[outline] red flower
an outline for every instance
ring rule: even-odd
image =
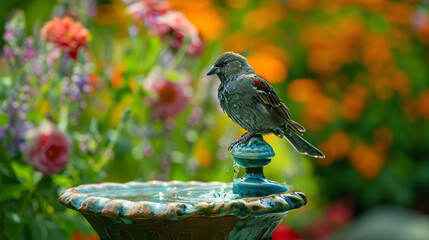
[[[46,23],[41,30],[41,35],[46,41],[51,42],[61,47],[63,51],[67,52],[75,61],[79,50],[82,47],[86,49],[90,36],[89,31],[79,22],[74,21],[72,18],[65,16],[67,17],[60,18],[56,17],[52,20]]]
[[[24,157],[27,163],[34,168],[34,169],[43,173],[47,176],[57,173],[64,169],[68,162],[70,157],[71,148],[71,144],[65,133],[59,130],[50,122],[42,122],[38,129],[30,131],[27,136],[28,144],[24,151]]]
[[[283,223],[281,223],[273,233],[271,237],[272,237],[273,240],[295,240],[300,239],[300,237],[297,232],[296,232],[291,228],[287,225]]]
[[[96,234],[84,234],[77,232],[75,232],[71,239],[72,240],[98,240],[100,239],[98,235]]]
[[[186,84],[178,82],[171,82],[163,77],[159,77],[157,78],[148,80],[147,84],[145,85],[146,89],[154,91],[158,97],[155,100],[151,99],[150,101],[153,107],[155,116],[161,118],[173,117],[182,111],[186,105],[188,97],[185,95]]]
[[[327,218],[332,225],[336,226],[340,226],[344,225],[350,221],[353,217],[354,213],[353,210],[352,203],[349,202],[345,200],[339,200],[330,205],[326,213],[327,217]]]

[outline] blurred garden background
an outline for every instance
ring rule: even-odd
[[[275,149],[276,156],[265,170],[267,178],[296,186],[306,193],[309,201],[308,205],[289,214],[273,235],[273,239],[429,239],[429,64],[429,2],[414,0],[391,1],[385,0],[202,0],[198,1],[116,0],[7,0],[2,2],[0,12],[1,35],[0,88],[0,239],[99,239],[79,214],[58,204],[58,195],[67,188],[87,183],[163,180],[233,181],[233,161],[226,148],[243,131],[220,110],[217,100],[218,78],[204,76],[216,58],[226,50],[245,54],[257,73],[269,81],[292,112],[292,118],[306,126],[305,138],[325,153],[326,159],[314,159],[298,155],[285,140],[272,136],[264,137]],[[363,236],[381,236],[377,238],[367,238]]]

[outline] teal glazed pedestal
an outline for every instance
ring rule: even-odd
[[[265,196],[273,194],[279,194],[288,191],[288,186],[266,179],[263,173],[263,168],[271,162],[271,159],[275,154],[271,146],[266,143],[261,136],[251,138],[248,142],[239,146],[235,145],[232,149],[231,152],[234,158],[234,163],[237,164],[246,169],[246,173],[242,178],[238,179],[233,182],[233,193],[238,194],[243,197],[250,197]]]
[[[187,182],[176,181],[164,182],[156,181],[144,182],[112,183],[88,184],[68,189],[62,193],[59,200],[61,204],[78,211],[84,216],[103,240],[138,240],[142,239],[155,240],[161,239],[172,240],[226,239],[231,240],[271,239],[271,235],[290,210],[302,207],[307,203],[306,197],[299,189],[265,179],[262,172],[262,167],[268,164],[274,153],[269,145],[260,138],[253,138],[245,144],[233,147],[232,152],[236,163],[246,168],[246,175],[232,183],[212,182],[205,183],[193,181]]]

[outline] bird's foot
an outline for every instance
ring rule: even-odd
[[[243,134],[238,138],[232,142],[228,149],[228,151],[232,151],[230,150],[236,145],[244,144],[251,138],[258,135],[259,132],[247,132]]]

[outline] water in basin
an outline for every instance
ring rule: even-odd
[[[103,191],[89,191],[85,193],[93,196],[97,196],[115,199],[122,199],[132,201],[148,201],[160,203],[176,202],[195,203],[203,201],[213,202],[223,202],[238,198],[237,194],[233,194],[231,182],[219,185],[212,186],[178,187],[166,187],[162,186],[156,187],[139,187],[123,189],[114,189]]]

